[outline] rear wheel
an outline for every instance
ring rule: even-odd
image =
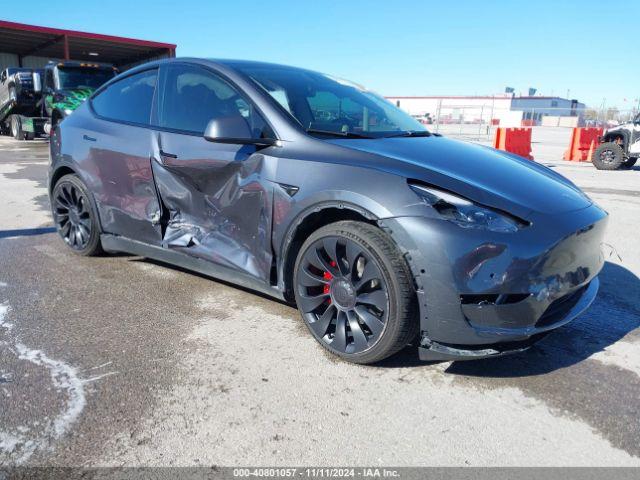
[[[600,144],[593,153],[592,158],[592,162],[597,169],[604,170],[615,170],[621,167],[624,161],[624,151],[617,143],[611,142]]]
[[[95,207],[87,189],[81,180],[74,174],[69,174],[60,178],[54,187],[51,199],[53,217],[58,232],[67,245],[77,254],[85,256],[90,256],[102,253],[100,241],[100,228]]]
[[[332,353],[350,362],[366,364],[381,360],[397,352],[413,340],[418,330],[418,323],[415,314],[415,300],[410,271],[403,257],[391,239],[382,231],[374,226],[362,222],[342,221],[323,227],[312,234],[301,247],[295,266],[294,288],[297,306],[309,330],[319,343]]]

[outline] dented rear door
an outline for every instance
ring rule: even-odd
[[[151,110],[157,82],[157,68],[152,68],[122,78],[112,84],[91,100],[91,107],[96,116],[88,116],[77,142],[78,159],[82,164],[86,182],[93,192],[99,212],[103,232],[117,235],[153,245],[161,244],[161,229],[159,223],[159,203],[152,174],[150,157],[153,146],[155,132],[150,128]]]

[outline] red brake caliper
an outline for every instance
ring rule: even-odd
[[[328,281],[332,280],[333,276],[330,272],[324,272],[323,277],[323,279]],[[330,286],[329,284],[325,284],[323,288],[323,293],[325,294],[329,294],[330,290]],[[331,260],[330,264],[332,267],[336,267],[336,262],[332,261]],[[331,299],[329,297],[329,303],[331,303]]]

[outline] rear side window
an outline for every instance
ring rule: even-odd
[[[98,115],[107,119],[142,124],[149,124],[154,93],[157,81],[157,70],[148,70],[125,78],[112,84],[92,99],[92,107]]]
[[[187,65],[174,65],[168,68],[164,85],[164,96],[159,109],[159,127],[195,134],[203,134],[209,121],[215,118],[226,117],[242,117],[255,138],[272,137],[273,133],[251,103],[246,100],[234,87],[212,72],[197,66]]]

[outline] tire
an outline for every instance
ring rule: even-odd
[[[53,189],[51,197],[52,213],[57,231],[61,237],[74,253],[84,256],[93,256],[103,253],[100,241],[101,230],[94,201],[83,182],[74,174],[67,174],[59,179]]]
[[[624,161],[624,151],[618,144],[611,142],[607,142],[599,145],[593,153],[592,158],[592,162],[597,169],[602,170],[615,170],[621,167]]]
[[[622,169],[630,169],[635,165],[637,161],[637,157],[631,157],[624,161],[622,165],[621,166]]]
[[[294,268],[294,290],[297,306],[309,331],[320,344],[329,351],[347,361],[360,364],[374,363],[393,355],[412,341],[418,333],[419,326],[416,310],[415,292],[409,267],[395,244],[387,234],[378,228],[366,223],[354,221],[340,221],[321,228],[309,236],[300,249]]]
[[[20,117],[17,115],[11,115],[10,118],[11,130],[11,134],[15,140],[24,140],[24,131],[23,133]]]

